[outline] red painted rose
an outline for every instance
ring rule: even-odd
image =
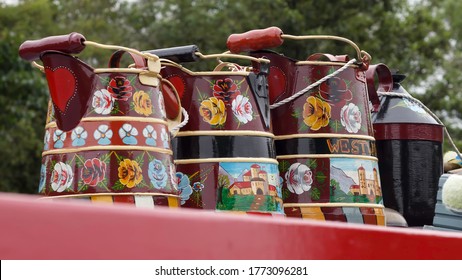
[[[126,101],[132,96],[132,92],[133,90],[129,80],[122,76],[118,76],[111,79],[111,80],[108,85],[107,89],[114,99]]]
[[[99,183],[104,180],[105,176],[106,166],[106,164],[100,160],[96,158],[92,158],[94,159],[88,159],[85,161],[81,176],[82,179],[84,183],[90,186],[95,186]]]
[[[231,101],[237,96],[241,94],[235,83],[229,78],[225,78],[227,79],[218,79],[213,87],[213,95],[217,98],[222,99],[227,105]]]

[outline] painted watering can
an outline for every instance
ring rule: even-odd
[[[366,52],[360,50],[356,44],[345,38],[333,36],[300,36],[284,35],[277,26],[261,30],[256,30],[229,36],[227,43],[228,49],[233,53],[249,51],[252,56],[270,59],[269,88],[273,129],[275,136],[276,150],[280,174],[283,181],[283,197],[285,214],[289,217],[293,217],[381,225],[385,224],[379,172],[371,121],[365,74],[371,58]],[[281,45],[284,39],[307,40],[332,40],[346,43],[355,49],[357,57],[351,60],[345,55],[338,56],[318,53],[311,55],[304,61],[297,61],[275,52],[262,50]],[[385,83],[387,77],[380,77],[380,82]]]
[[[380,107],[372,114],[372,118],[380,169],[384,203],[386,207],[394,209],[403,215],[409,226],[423,226],[432,224],[436,206],[439,179],[443,172],[443,156],[442,147],[444,126],[422,103],[411,96],[400,84],[407,76],[396,73],[393,76],[393,89],[389,92],[382,92],[374,87],[369,88],[369,93],[371,100],[380,100]],[[371,67],[368,71],[368,79],[372,79],[375,73],[384,69],[385,65],[379,64]]]
[[[189,123],[180,129],[173,140],[175,161],[181,198],[182,207],[265,215],[283,216],[281,190],[274,144],[274,135],[271,128],[267,82],[268,60],[248,56],[228,54],[208,55],[201,54],[196,46],[195,45],[149,51],[167,60],[162,60],[162,76],[173,84],[180,96],[182,105],[189,115]],[[233,63],[220,61],[213,71],[194,72],[177,63],[197,61],[210,58],[227,59],[243,59],[259,65],[259,71]]]
[[[51,97],[46,127],[39,193],[50,198],[79,198],[93,202],[126,203],[141,207],[152,208],[156,205],[179,207],[179,199],[170,141],[168,121],[181,119],[179,100],[176,96],[164,93],[174,93],[174,89],[166,89],[162,94],[162,88],[168,86],[159,75],[160,63],[158,57],[127,48],[100,44],[88,41],[80,34],[72,33],[67,35],[49,37],[38,40],[24,42],[20,47],[19,53],[22,58],[32,62],[39,59],[43,62],[43,67],[35,63],[46,75]],[[93,68],[72,55],[83,51],[86,46],[117,50],[110,59],[109,68]],[[134,67],[120,68],[120,59],[124,53],[129,53],[134,61]]]

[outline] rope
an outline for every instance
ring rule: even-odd
[[[182,107],[181,106],[181,110],[184,117],[184,120],[179,124],[173,128],[171,130],[171,134],[173,134],[180,130],[183,127],[188,123],[189,119],[189,115],[186,110]]]
[[[334,72],[322,78],[314,83],[303,89],[291,96],[277,103],[271,105],[269,109],[274,109],[280,107],[280,106],[292,101],[302,95],[329,79],[337,75],[345,70],[351,65],[356,62],[356,59],[352,59],[349,61],[344,65],[340,68]]]
[[[428,107],[424,105],[421,101],[407,93],[385,92],[378,92],[376,93],[380,96],[385,96],[398,97],[405,98],[419,105],[420,106],[435,119],[438,123],[439,124],[443,126],[444,130],[445,133],[450,143],[459,157],[460,158],[462,159],[461,153],[460,152],[455,144],[446,127],[443,122],[439,119],[437,115],[432,112]]]

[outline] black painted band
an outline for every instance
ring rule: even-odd
[[[310,154],[342,154],[351,155],[372,156],[376,156],[376,152],[375,141],[353,138],[291,138],[293,139],[275,140],[276,152],[278,156],[283,155]]]
[[[180,136],[172,139],[172,142],[175,160],[184,159],[217,158],[240,157],[271,158],[275,160],[276,156],[273,138],[260,136]]]

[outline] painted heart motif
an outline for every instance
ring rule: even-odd
[[[270,72],[269,76],[271,77],[268,81],[269,85],[269,89],[270,103],[274,103],[277,98],[285,92],[287,80],[285,75],[283,71],[277,67],[271,66],[270,68]]]
[[[76,79],[73,73],[69,69],[62,67],[51,69],[46,67],[45,71],[46,77],[48,82],[50,94],[53,102],[60,111],[64,113],[66,111],[68,104],[70,100],[76,92]]]
[[[177,76],[171,76],[173,77],[169,77],[168,79],[174,86],[180,98],[181,100],[184,94],[185,88],[185,84],[182,78],[181,78]]]

